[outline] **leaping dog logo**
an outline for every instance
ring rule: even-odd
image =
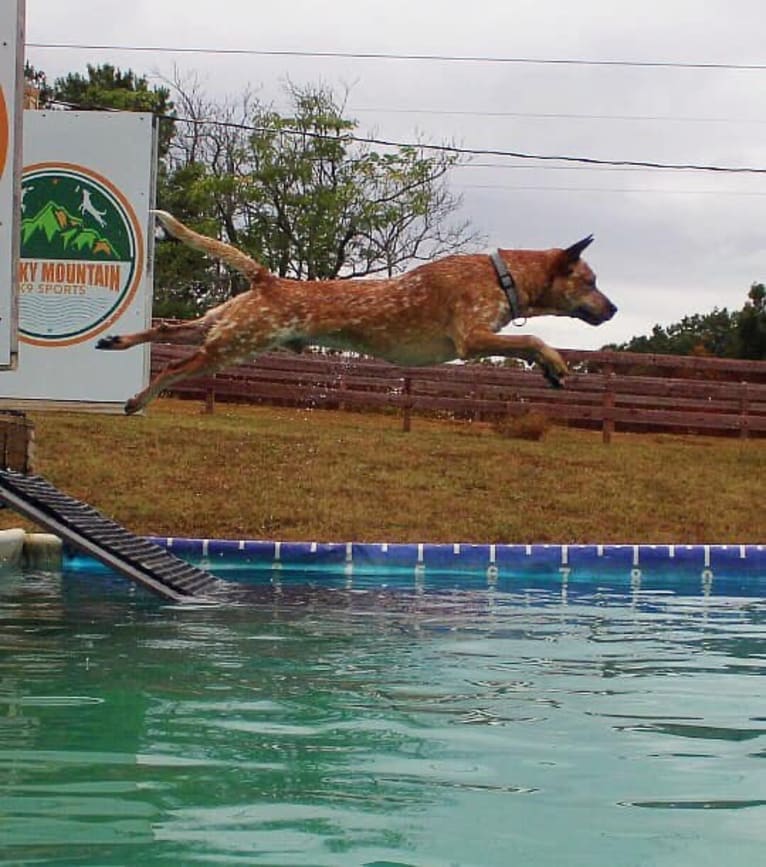
[[[34,191],[34,186],[22,186],[21,193],[20,204],[22,215],[26,210],[26,205],[25,201],[26,195],[30,192]]]
[[[81,192],[82,196],[82,200],[78,210],[84,216],[88,213],[98,224],[103,229],[106,225],[104,218],[107,210],[99,211],[93,203],[90,190],[84,187],[78,185],[75,190]]]

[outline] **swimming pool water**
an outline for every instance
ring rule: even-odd
[[[510,579],[494,587],[386,589],[290,580],[225,590],[216,605],[168,606],[103,575],[0,575],[0,863],[77,865],[196,864],[470,867],[598,867],[759,865],[766,842],[766,698],[766,611],[762,582],[704,590],[698,583],[650,592],[597,580],[566,593],[554,580]]]

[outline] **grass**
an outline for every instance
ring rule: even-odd
[[[160,399],[142,417],[32,412],[37,441],[36,469],[69,494],[87,501],[137,533],[196,537],[339,541],[422,541],[602,543],[760,543],[766,541],[766,512],[762,502],[766,463],[766,441],[656,435],[617,434],[611,446],[603,446],[599,434],[553,426],[542,441],[510,439],[495,433],[489,425],[414,419],[411,433],[403,433],[397,416],[219,405],[214,415],[202,415],[199,403]],[[0,527],[25,526],[16,515],[0,512]]]

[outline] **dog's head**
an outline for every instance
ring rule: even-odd
[[[550,282],[548,288],[538,300],[541,307],[547,307],[546,312],[580,319],[592,325],[598,325],[609,320],[617,312],[617,307],[597,288],[595,274],[581,256],[582,252],[593,242],[593,236],[591,235],[565,249],[552,251]]]

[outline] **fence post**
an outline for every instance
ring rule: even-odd
[[[610,364],[604,366],[605,382],[604,387],[602,407],[602,442],[607,445],[611,443],[612,436],[615,429],[614,413],[615,401],[615,392],[614,385],[615,375],[613,366]]]
[[[480,366],[476,365],[471,385],[471,398],[474,400],[481,400],[483,397],[483,392],[481,386],[481,373]],[[481,409],[472,411],[472,420],[480,422],[484,421],[484,414]]]
[[[215,409],[215,394],[214,385],[212,382],[207,387],[205,391],[205,401],[204,414],[213,414]]]
[[[8,410],[0,412],[0,456],[3,468],[23,473],[32,473],[34,468],[35,448],[35,431],[33,422],[22,412]]]
[[[348,388],[345,375],[341,372],[338,388],[340,395],[339,406],[338,404],[339,410],[345,411],[348,407],[343,399],[344,393]]]
[[[411,379],[409,375],[405,375],[403,378],[403,392],[404,396],[403,405],[403,432],[410,432],[411,428],[411,411],[412,407],[411,392]]]
[[[739,404],[740,420],[739,437],[745,439],[749,437],[748,421],[749,405],[749,394],[748,383],[744,381],[740,383],[740,400]]]

